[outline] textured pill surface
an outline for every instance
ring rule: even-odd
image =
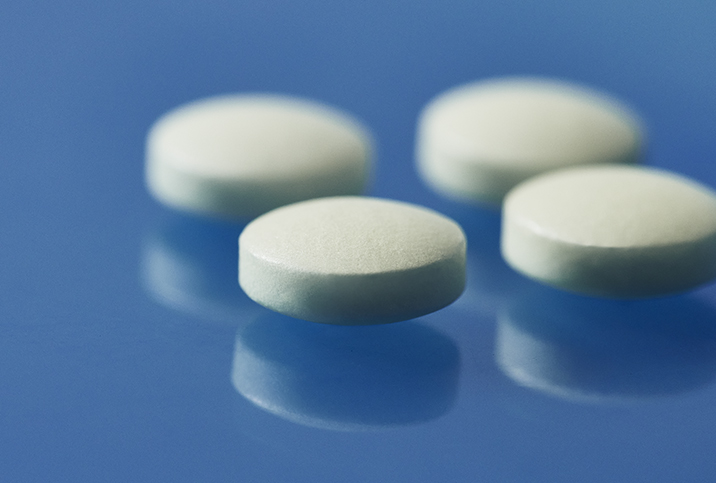
[[[640,124],[636,117],[616,100],[589,89],[560,81],[532,78],[503,78],[472,83],[452,89],[438,96],[425,107],[419,119],[416,152],[418,169],[425,182],[440,192],[455,198],[498,205],[510,189],[523,180],[547,171],[576,165],[602,163],[633,163],[639,160],[642,141]]]
[[[346,114],[314,102],[276,95],[230,95],[197,101],[178,108],[161,117],[150,130],[147,141],[146,164],[146,177],[149,190],[160,201],[177,209],[224,218],[240,218],[253,217],[282,205],[316,197],[360,194],[364,190],[369,173],[370,155],[370,139],[366,129]]]
[[[511,266],[529,277],[566,290],[599,296],[622,298],[650,297],[688,290],[716,277],[716,194],[708,188],[676,174],[652,168],[614,165],[574,168],[546,174],[525,182],[510,192],[503,207],[502,255]]]
[[[464,290],[466,240],[462,229],[453,221],[431,210],[402,202],[364,197],[335,197],[307,201],[276,209],[256,219],[247,226],[239,238],[239,283],[248,296],[266,307],[290,316],[316,322],[346,325],[361,325],[387,323],[414,318],[440,309],[454,301]]]

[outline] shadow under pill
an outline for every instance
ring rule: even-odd
[[[544,287],[534,287],[521,295],[499,313],[495,353],[497,364],[505,374],[518,384],[566,399],[596,403],[625,401],[673,395],[693,390],[710,383],[716,378],[716,309],[690,296],[634,301],[605,300],[579,296]]]
[[[211,321],[235,322],[256,306],[238,286],[238,237],[245,225],[177,216],[156,227],[144,239],[140,269],[143,287],[150,297],[162,305]]]
[[[448,412],[455,400],[459,375],[460,359],[457,347],[451,339],[430,327],[411,321],[385,325],[365,326],[336,326],[312,323],[276,314],[267,314],[239,329],[236,340],[232,374],[233,385],[240,394],[260,408],[295,423],[318,428],[347,431],[375,430],[388,427],[420,423],[434,419]]]

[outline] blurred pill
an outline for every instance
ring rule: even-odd
[[[277,95],[229,95],[201,100],[180,107],[162,116],[149,131],[146,150],[146,179],[150,192],[162,203],[181,210],[225,218],[251,218],[282,205],[317,197],[360,194],[364,191],[369,171],[371,144],[367,130],[347,114],[314,102]]]
[[[678,175],[653,168],[611,165],[574,168],[546,174],[525,182],[510,192],[503,207],[502,255],[511,266],[529,277],[566,290],[599,296],[624,298],[657,296],[687,290],[707,282],[716,276],[716,194],[711,189]]]
[[[477,82],[454,88],[438,96],[425,107],[419,119],[416,157],[419,171],[425,182],[438,191],[453,198],[499,204],[510,189],[523,180],[546,171],[577,165],[600,163],[632,163],[639,160],[642,142],[640,124],[635,115],[617,101],[593,90],[560,81],[532,78],[504,78]]]

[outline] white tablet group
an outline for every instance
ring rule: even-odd
[[[198,101],[181,107],[161,117],[150,130],[147,143],[146,179],[150,191],[159,201],[181,210],[232,219],[259,217],[247,225],[239,240],[239,282],[244,291],[258,303],[287,315],[317,322],[347,325],[386,323],[413,318],[438,310],[456,300],[464,290],[466,238],[457,223],[431,210],[401,202],[361,196],[370,177],[373,147],[368,129],[350,115],[314,102],[277,95],[233,95]],[[530,278],[569,291],[611,298],[636,298],[658,296],[688,290],[716,278],[716,195],[710,188],[676,174],[639,165],[645,141],[640,121],[629,109],[615,99],[589,89],[559,81],[531,78],[507,78],[478,82],[449,90],[426,105],[419,119],[416,146],[417,169],[426,184],[448,197],[500,207],[503,213],[502,254],[510,266]]]

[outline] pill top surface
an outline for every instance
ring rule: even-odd
[[[576,168],[546,174],[525,182],[509,193],[503,208],[502,252],[505,258],[514,268],[534,278],[559,287],[590,294],[619,297],[644,297],[686,290],[712,279],[716,274],[716,194],[709,188],[675,174],[651,168],[614,165]]]
[[[568,170],[526,182],[510,194],[508,210],[513,222],[527,224],[544,236],[557,240],[588,246],[613,247],[656,246],[687,242],[714,235],[716,231],[716,198],[711,190],[678,175],[658,170],[616,166],[612,167],[593,167],[576,170]]]
[[[424,110],[419,121],[417,153],[419,168],[427,182],[438,189],[454,196],[498,203],[510,188],[525,179],[545,171],[574,165],[597,163],[630,163],[638,160],[642,141],[641,129],[635,116],[616,100],[592,90],[568,83],[545,79],[527,78],[506,78],[473,83],[452,89],[434,99]]]
[[[159,119],[149,132],[147,143],[147,179],[150,190],[159,200],[181,209],[231,217],[254,216],[281,205],[314,197],[361,193],[364,188],[369,170],[370,142],[367,130],[349,116],[337,110],[309,101],[277,95],[229,95],[201,100],[178,108]]]
[[[390,322],[417,317],[441,308],[455,300],[464,289],[466,240],[461,228],[453,221],[431,210],[396,201],[358,197],[336,197],[307,201],[274,210],[256,219],[246,227],[239,240],[239,281],[245,292],[256,301],[279,312],[296,317],[320,322],[344,324],[364,324]]]
[[[462,233],[455,223],[432,211],[403,203],[378,199],[350,197],[301,204],[277,210],[253,222],[243,233],[241,239],[242,247],[255,256],[278,262],[294,270],[328,274],[368,274],[408,270],[440,261],[465,243]]]

